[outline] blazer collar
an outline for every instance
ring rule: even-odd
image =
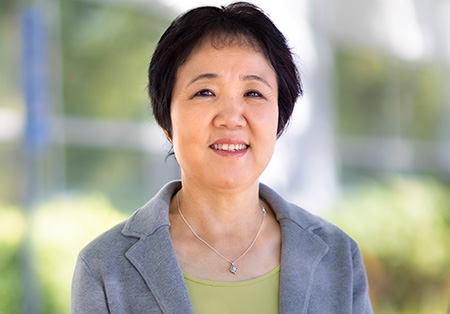
[[[169,183],[161,189],[159,193],[145,205],[133,214],[128,220],[123,228],[122,233],[126,236],[136,237],[141,239],[124,254],[141,275],[157,301],[163,313],[169,314],[184,313],[193,313],[189,295],[184,280],[181,269],[178,262],[169,233],[169,228],[170,224],[168,216],[169,207],[171,198],[181,187],[181,183],[177,181]]]
[[[169,217],[169,209],[171,198],[181,187],[181,181],[173,181],[168,183],[147,203],[133,214],[127,221],[121,233],[126,236],[130,236],[140,238],[147,236],[153,233],[162,226],[170,226]]]
[[[302,313],[306,313],[313,283],[316,269],[319,263],[328,251],[328,246],[316,233],[323,227],[323,221],[319,218],[294,205],[288,203],[278,194],[263,184],[260,184],[260,196],[268,202],[272,207],[281,226],[282,238],[281,266],[280,283],[280,313],[287,314]]]
[[[179,264],[174,251],[168,228],[160,228],[151,235],[141,238],[125,255],[138,271],[144,279],[151,292],[155,298],[161,309],[162,313],[171,314],[182,313],[193,314],[192,307],[189,296]]]
[[[182,273],[170,238],[168,212],[171,198],[181,187],[181,181],[173,181],[164,186],[158,194],[139,210],[134,213],[126,223],[122,233],[126,236],[141,238],[126,254],[131,263],[136,267],[152,292],[164,313],[192,313],[192,307]],[[282,240],[280,287],[280,313],[286,314],[301,313],[306,313],[315,272],[317,266],[328,250],[328,246],[316,233],[322,226],[322,220],[298,207],[288,203],[272,189],[260,183],[260,196],[271,205],[281,226]]]
[[[128,219],[122,232],[126,236],[131,236],[140,238],[151,234],[163,225],[170,226],[168,214],[170,202],[172,197],[177,191],[181,189],[181,181],[173,181],[168,183],[146,204],[138,210]],[[260,182],[259,188],[260,197],[269,203],[274,210],[278,221],[280,222],[285,219],[293,222],[303,229],[311,231],[322,228],[323,223],[322,220],[300,208],[287,202],[278,194],[273,190]]]

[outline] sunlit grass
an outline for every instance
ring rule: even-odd
[[[19,209],[12,206],[4,205],[0,205],[0,245],[17,246],[23,240],[25,227],[25,219],[23,213]]]
[[[20,309],[21,288],[20,287],[20,248],[25,232],[25,217],[19,209],[14,207],[0,204],[0,314],[12,314],[19,313]]]
[[[111,207],[110,203],[102,197],[86,197],[75,199],[61,199],[52,201],[39,207],[34,214],[31,234],[38,274],[42,281],[46,296],[46,313],[69,313],[71,281],[78,253],[86,244],[100,234],[126,218]]]

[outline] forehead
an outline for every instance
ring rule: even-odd
[[[264,53],[260,46],[255,39],[250,36],[246,36],[242,34],[213,33],[208,35],[207,35],[196,44],[183,62],[179,66],[179,68],[190,59],[191,56],[201,51],[212,47],[219,50],[224,48],[231,47],[237,47],[241,48],[245,50],[251,49],[258,53],[261,53],[268,59]]]
[[[254,43],[242,36],[240,37],[224,37],[220,38],[214,37],[208,37],[195,46],[185,61],[181,64],[177,70],[177,75],[184,69],[189,68],[197,70],[200,68],[213,66],[214,67],[225,68],[231,64],[231,60],[237,60],[232,56],[240,56],[248,59],[250,56],[252,62],[243,64],[241,66],[246,67],[256,63],[256,67],[269,68],[274,71],[274,69],[270,61]],[[238,58],[237,61],[244,61]]]
[[[223,48],[229,46],[238,46],[242,48],[251,48],[258,52],[262,52],[261,48],[259,44],[255,38],[251,36],[247,36],[243,34],[214,33],[208,35],[202,40],[200,41],[198,46],[208,44],[218,49]]]
[[[239,80],[248,80],[249,77],[255,78],[256,77],[261,78],[259,81],[270,82],[269,86],[277,86],[276,74],[271,64],[264,55],[256,51],[251,47],[234,45],[217,48],[208,43],[203,44],[205,45],[200,46],[192,53],[188,59],[178,70],[175,85],[178,86],[189,86],[199,78],[219,79],[231,80],[235,78],[239,78]]]

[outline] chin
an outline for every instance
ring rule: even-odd
[[[214,181],[213,185],[220,189],[229,190],[243,189],[247,187],[249,187],[253,185],[258,184],[259,180],[259,176],[257,177],[251,177],[239,176],[235,176],[231,178],[218,178]]]

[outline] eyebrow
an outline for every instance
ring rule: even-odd
[[[193,78],[187,85],[188,86],[201,79],[206,78],[218,78],[218,75],[213,73],[203,73]]]
[[[208,78],[216,78],[220,77],[216,74],[212,73],[203,73],[193,78],[187,85],[188,86],[192,84],[201,79]],[[245,75],[243,76],[243,80],[255,80],[259,81],[263,83],[272,89],[272,86],[263,78],[257,75],[253,74],[249,75]]]
[[[272,86],[263,78],[257,75],[244,75],[243,80],[255,80],[259,81],[263,83],[272,89]]]

